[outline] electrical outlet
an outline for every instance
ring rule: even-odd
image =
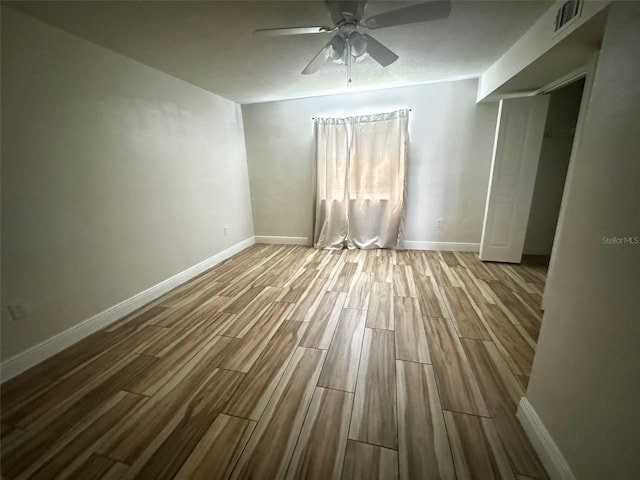
[[[20,304],[14,304],[10,305],[6,305],[12,320],[17,321],[22,319],[27,316],[27,311],[24,305]]]
[[[465,229],[469,228],[470,222],[469,218],[465,218],[462,223],[462,224]]]
[[[442,218],[438,218],[436,221],[436,226],[437,228],[441,228],[443,223],[443,219]]]
[[[223,228],[224,235],[228,235],[228,227],[226,226],[224,227]]]

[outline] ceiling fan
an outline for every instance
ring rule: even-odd
[[[328,59],[338,63],[346,63],[350,69],[352,59],[357,60],[369,56],[383,67],[390,65],[399,58],[395,53],[366,33],[360,33],[360,29],[371,30],[441,19],[448,17],[451,10],[451,0],[434,0],[413,5],[383,13],[366,18],[362,18],[368,1],[344,1],[326,0],[334,25],[332,26],[321,26],[263,29],[255,30],[254,34],[262,36],[274,36],[316,34],[337,32],[310,62],[302,72],[304,74],[312,74],[316,72],[324,61]]]

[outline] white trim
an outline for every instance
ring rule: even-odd
[[[404,247],[409,250],[433,250],[454,251],[475,252],[479,252],[480,248],[480,243],[443,242],[419,241],[404,241]]]
[[[587,64],[576,69],[567,74],[566,74],[533,92],[537,95],[550,93],[555,90],[562,88],[582,78],[586,77],[589,64]]]
[[[480,243],[445,242],[415,241],[404,241],[404,248],[410,250],[433,250],[454,251],[479,252],[480,247]],[[307,237],[274,236],[255,236],[255,243],[260,244],[276,244],[299,245],[312,245]]]
[[[255,236],[255,243],[262,244],[276,244],[299,245],[312,245],[307,237],[300,237],[278,236]]]
[[[523,396],[520,401],[516,415],[539,457],[552,480],[576,480],[576,478],[567,462],[545,426],[528,400]]]
[[[49,358],[82,339],[120,319],[187,281],[241,251],[256,243],[254,237],[250,237],[177,274],[83,321],[35,346],[28,349],[2,362],[0,366],[0,381],[3,382],[17,375]]]

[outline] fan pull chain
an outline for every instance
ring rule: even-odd
[[[349,38],[347,38],[346,41],[346,45],[347,67],[347,87],[350,87],[349,86],[352,81],[352,57],[350,49],[350,45]]]

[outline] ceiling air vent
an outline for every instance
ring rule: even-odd
[[[555,21],[554,32],[555,34],[562,30],[580,16],[582,4],[582,0],[570,0],[562,4],[558,9]]]

